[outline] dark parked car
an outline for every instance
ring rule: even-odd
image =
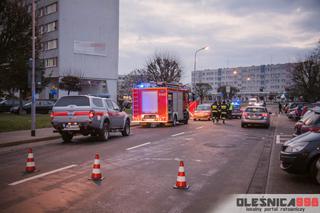
[[[309,173],[314,181],[320,185],[320,131],[316,132],[312,132],[310,131],[292,139],[284,143],[282,146],[280,155],[281,165],[280,164],[281,169],[289,173],[305,174]]]
[[[294,135],[296,136],[309,131],[316,131],[320,130],[320,112],[316,111],[312,111],[310,112],[295,124],[295,131]]]
[[[5,100],[2,100],[0,103],[0,112],[10,112],[10,109],[15,106],[18,106],[19,104],[19,99],[9,99]]]
[[[55,100],[38,99],[37,101],[36,99],[36,113],[48,114],[52,109],[53,105],[55,104]],[[24,104],[22,108],[28,114],[32,113],[31,112],[31,102],[27,102],[29,103]],[[12,107],[10,110],[11,113],[19,113],[19,106],[14,106],[16,107]]]

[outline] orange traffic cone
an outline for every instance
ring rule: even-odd
[[[180,161],[180,163],[178,173],[176,184],[173,188],[178,189],[187,189],[189,188],[189,184],[188,186],[186,180],[185,176],[184,165],[183,161]]]
[[[103,179],[100,168],[100,159],[99,154],[96,154],[95,156],[94,165],[93,163],[93,168],[91,176],[91,180],[98,181],[104,180]]]
[[[29,173],[34,172],[36,168],[35,169],[35,165],[33,153],[31,148],[29,148],[28,152],[28,156],[27,158],[25,171]]]

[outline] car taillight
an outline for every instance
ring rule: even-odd
[[[94,111],[90,111],[89,114],[89,119],[93,119],[95,115],[95,112]]]
[[[54,113],[52,111],[50,114],[51,120],[54,116]]]
[[[263,118],[264,117],[267,117],[269,115],[266,113],[262,113]]]

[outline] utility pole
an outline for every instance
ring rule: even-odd
[[[35,95],[36,90],[35,85],[35,39],[36,41],[35,32],[35,8],[36,10],[35,0],[32,0],[32,80],[31,85],[32,94],[31,113],[32,122],[31,125],[31,136],[36,136],[36,108],[35,103],[36,105],[35,98],[36,98]]]

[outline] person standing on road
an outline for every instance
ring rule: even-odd
[[[216,122],[218,123],[219,122],[218,113],[218,105],[216,101],[211,105],[212,120],[214,124]]]
[[[228,108],[226,103],[225,102],[224,100],[223,103],[221,105],[221,118],[223,122],[224,124],[227,116],[227,114]]]
[[[229,103],[228,112],[229,118],[232,119],[232,113],[234,106],[232,102]]]
[[[280,101],[279,103],[279,114],[283,113],[282,112],[282,106]]]

